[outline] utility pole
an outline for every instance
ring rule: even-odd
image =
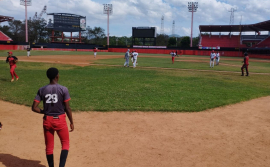
[[[160,34],[163,35],[164,33],[164,15],[162,15],[161,22],[161,27]]]
[[[172,31],[172,37],[174,37],[175,33],[175,20],[173,20]]]
[[[234,12],[237,10],[234,8],[230,8],[232,9],[228,11],[231,12],[230,18],[230,22],[229,25],[233,25],[234,23]]]

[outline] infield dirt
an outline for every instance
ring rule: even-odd
[[[91,167],[89,166],[99,167],[177,167],[181,166],[186,167],[192,166],[205,167],[237,167],[241,166],[250,167],[258,166],[263,167],[268,167],[270,163],[270,158],[269,154],[270,150],[270,97],[264,97],[237,104],[196,113],[171,113],[149,112],[79,112],[73,113],[75,128],[74,132],[70,132],[70,151],[66,166],[69,167]],[[0,132],[0,167],[43,167],[47,166],[45,154],[45,146],[42,125],[42,115],[37,114],[32,112],[30,107],[23,106],[12,104],[8,102],[0,101],[0,120],[3,124],[3,128]],[[55,139],[55,165],[59,164],[59,159],[61,146],[59,139],[56,134]]]
[[[77,112],[73,113],[75,128],[74,132],[70,132],[70,152],[67,161],[66,167],[181,167],[188,167],[192,166],[201,167],[253,167],[257,166],[264,167],[268,167],[270,163],[270,96],[236,104],[196,113],[144,112]],[[37,114],[32,112],[30,107],[13,104],[8,102],[0,101],[0,121],[3,125],[0,135],[0,167],[43,167],[47,166],[45,151],[45,145],[42,126],[42,115]],[[74,55],[72,61],[66,56],[62,59],[53,60],[46,56],[46,60],[42,55],[29,58],[20,58],[20,61],[52,62],[70,64],[74,63]],[[56,167],[59,163],[59,159],[61,148],[59,138],[55,134],[55,149],[54,156]],[[85,66],[85,58],[80,61],[76,61],[76,65]],[[89,57],[89,65],[94,61],[94,57]]]

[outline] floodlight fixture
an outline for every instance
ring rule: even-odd
[[[107,46],[109,46],[109,14],[110,16],[113,12],[113,5],[111,4],[102,4],[104,5],[103,12],[105,14],[107,14]]]
[[[191,27],[191,36],[190,43],[190,47],[192,47],[192,40],[193,26],[193,13],[197,11],[198,6],[198,2],[188,2],[188,8],[189,12],[192,12]]]
[[[103,12],[104,14],[108,14],[109,12],[110,16],[113,12],[113,5],[111,4],[102,4],[104,5]]]
[[[27,6],[31,6],[32,4],[32,0],[20,0],[20,5],[26,6],[25,7],[25,39],[28,44],[28,28],[27,13]]]

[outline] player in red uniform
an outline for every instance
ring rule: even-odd
[[[15,72],[16,64],[18,60],[19,59],[15,56],[12,55],[14,54],[10,51],[9,53],[8,51],[8,56],[6,60],[6,63],[9,63],[10,67],[10,71],[12,79],[11,80],[12,83],[14,80],[14,75],[16,78],[16,82],[19,78],[19,77]]]
[[[98,48],[97,50],[96,46],[94,49],[94,58],[96,58]]]
[[[171,54],[172,60],[172,64],[174,64],[174,60],[176,55],[175,51],[171,51],[170,56]]]
[[[244,76],[244,67],[246,70],[246,76],[249,76],[248,68],[249,64],[249,57],[247,52],[245,52],[244,55],[244,59],[243,63],[244,63],[241,68],[242,74],[241,76]]]
[[[69,133],[66,121],[66,113],[68,117],[70,122],[70,128],[71,128],[70,132],[74,130],[74,126],[73,122],[72,113],[69,104],[70,96],[67,88],[63,86],[58,84],[59,76],[58,69],[54,68],[49,68],[47,71],[47,76],[50,80],[50,84],[47,85],[39,89],[36,96],[32,106],[32,111],[37,113],[44,114],[43,121],[43,125],[44,133],[46,148],[46,155],[49,167],[54,167],[53,153],[54,145],[54,132],[56,131],[60,139],[62,145],[62,149],[60,157],[60,163],[59,167],[64,167],[67,159],[69,148]],[[44,109],[40,109],[38,106],[41,101],[43,101],[43,105]]]

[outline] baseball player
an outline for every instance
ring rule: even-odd
[[[244,63],[241,68],[242,74],[241,76],[244,76],[244,67],[246,70],[246,76],[249,76],[248,65],[249,67],[249,57],[247,52],[245,52],[244,55],[244,59],[243,63]]]
[[[174,60],[176,55],[175,51],[171,51],[170,55],[172,56],[172,64],[174,64]]]
[[[66,114],[69,119],[70,123],[71,133],[74,129],[74,126],[71,109],[69,104],[70,98],[69,92],[67,88],[63,86],[58,84],[59,76],[58,69],[54,68],[49,68],[47,71],[47,76],[51,82],[49,84],[39,89],[33,103],[32,107],[32,111],[37,113],[44,114],[43,121],[43,126],[46,148],[46,155],[49,167],[54,167],[53,153],[54,145],[54,132],[56,131],[60,139],[62,147],[60,158],[60,163],[59,167],[64,167],[67,159],[69,148],[69,132],[66,121]],[[43,101],[43,110],[38,107],[38,106],[41,101]]]
[[[94,58],[96,58],[98,48],[97,50],[96,46],[94,49]]]
[[[2,128],[3,124],[0,122],[0,131]]]
[[[129,48],[125,54],[124,59],[126,60],[124,64],[124,67],[129,67],[129,50],[130,52]]]
[[[216,65],[219,65],[220,57],[220,53],[218,51],[216,54]]]
[[[133,65],[133,51],[134,53],[133,49],[130,53],[130,58]]]
[[[31,48],[27,47],[27,57],[31,56],[30,55],[30,52]]]
[[[138,54],[136,50],[135,49],[132,55],[133,57],[133,68],[136,68],[137,60]]]
[[[8,51],[8,56],[6,60],[6,63],[9,63],[10,67],[10,71],[12,79],[11,80],[12,83],[14,80],[14,75],[16,78],[16,82],[19,78],[19,77],[15,72],[16,64],[18,60],[19,59],[15,56],[12,55],[14,54],[10,51],[9,53]]]
[[[216,56],[216,53],[215,55],[214,51],[213,49],[210,55],[210,68],[213,68],[214,66],[214,60]]]

